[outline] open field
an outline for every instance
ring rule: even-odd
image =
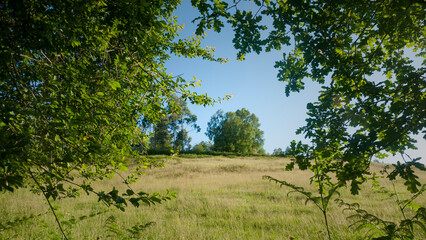
[[[84,194],[78,199],[63,199],[53,203],[58,206],[61,220],[71,220],[73,215],[76,220],[74,224],[64,224],[70,239],[122,239],[111,231],[112,222],[123,231],[137,224],[147,224],[141,239],[327,239],[321,213],[312,203],[305,204],[304,197],[295,193],[286,196],[290,189],[265,181],[261,176],[268,175],[311,189],[309,182],[309,172],[295,171],[289,172],[283,171],[287,160],[283,158],[233,158],[215,157],[213,158],[195,158],[191,159],[177,158],[166,160],[165,168],[149,169],[143,179],[131,187],[136,191],[155,192],[163,192],[167,189],[177,192],[177,198],[157,206],[128,207],[125,213],[112,207],[108,208],[97,202],[96,196],[88,196]],[[42,214],[22,222],[19,226],[0,232],[4,239],[62,239],[52,215],[42,197],[31,193],[28,189],[21,189],[12,194],[8,193],[0,194],[0,223],[3,224],[18,217]],[[359,196],[351,196],[347,188],[341,191],[342,197],[347,202],[359,202],[362,208],[380,217],[391,221],[403,218],[396,205],[387,193],[378,195],[368,182]],[[365,239],[364,232],[358,232],[348,228],[350,222],[345,218],[350,214],[333,202],[330,207],[329,221],[334,239]],[[118,178],[95,185],[106,190],[111,190],[111,183],[121,186]],[[408,196],[402,182],[398,181],[397,188],[403,198]],[[422,206],[426,206],[426,198],[422,196],[416,202]],[[419,182],[426,183],[426,173],[421,173]],[[379,171],[384,164],[374,164],[373,169]],[[383,184],[387,189],[391,189],[390,182],[382,180]],[[417,239],[426,239],[424,233]],[[113,222],[111,216],[115,218]]]

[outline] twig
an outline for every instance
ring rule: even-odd
[[[36,179],[30,169],[29,172],[31,176],[31,177],[34,181],[38,187],[41,191],[47,202],[49,206],[51,211],[53,214],[61,232],[65,240],[69,240],[68,239],[57,216],[54,209],[45,193],[45,192],[38,181]]]
[[[265,3],[263,0],[261,5],[255,14],[254,17],[256,17],[261,9],[264,7],[264,3]]]
[[[43,51],[40,51],[45,58],[49,61],[52,66],[53,64],[52,62]]]
[[[134,192],[134,191],[130,186],[128,182],[126,180],[118,171],[114,170],[115,173],[122,179],[124,184],[131,190]]]

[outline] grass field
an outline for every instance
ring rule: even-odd
[[[297,171],[285,172],[284,168],[288,160],[283,158],[257,158],[253,157],[235,158],[214,157],[212,158],[175,158],[166,160],[165,168],[149,169],[143,179],[131,187],[136,191],[155,192],[163,192],[167,189],[177,192],[177,198],[159,205],[135,208],[130,205],[124,213],[112,207],[108,208],[97,202],[96,196],[88,196],[84,194],[78,199],[63,199],[55,202],[61,219],[69,221],[64,226],[70,239],[124,239],[113,231],[131,232],[126,230],[137,224],[146,225],[140,239],[327,239],[321,212],[311,203],[305,204],[305,198],[297,193],[287,194],[290,190],[262,179],[265,174],[310,189],[314,189],[309,183],[309,172]],[[40,196],[32,194],[28,189],[21,189],[12,194],[8,193],[0,194],[0,224],[8,226],[7,221],[12,221],[19,217],[36,215],[32,218],[23,221],[12,228],[0,231],[4,239],[61,239],[61,235],[47,205]],[[368,183],[363,186],[362,195],[354,196],[350,195],[348,189],[341,189],[342,198],[349,202],[359,202],[362,208],[384,219],[392,221],[403,218],[392,198],[387,194],[379,194]],[[330,207],[329,220],[333,239],[365,239],[365,230],[360,232],[348,227],[351,223],[345,218],[350,214],[333,202]],[[120,186],[119,179],[98,183],[96,187],[111,191],[111,183]],[[409,196],[402,183],[398,181],[397,188],[402,198]],[[416,200],[420,206],[426,206],[426,198],[422,196]],[[426,173],[421,173],[419,182],[426,183]],[[373,164],[372,168],[379,171],[384,164]],[[391,190],[391,184],[383,179],[383,186]],[[426,235],[418,231],[418,239],[426,239]]]

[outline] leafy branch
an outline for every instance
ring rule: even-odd
[[[339,206],[344,207],[344,211],[350,211],[355,213],[347,217],[347,218],[353,222],[349,227],[359,231],[365,228],[369,229],[369,238],[379,240],[408,239],[414,239],[414,225],[417,225],[426,235],[426,228],[425,224],[426,220],[426,208],[422,207],[415,207],[412,209],[415,214],[411,217],[406,217],[404,208],[415,199],[424,193],[426,185],[423,185],[422,190],[415,194],[409,199],[402,201],[395,201],[403,214],[404,218],[398,222],[386,221],[363,209],[361,209],[358,203],[349,204],[340,199],[335,199]],[[373,237],[373,236],[381,235],[377,237]]]
[[[350,204],[345,202],[341,199],[335,199],[339,206],[344,207],[344,211],[350,211],[355,213],[346,218],[354,222],[349,227],[354,228],[358,231],[365,228],[369,230],[369,238],[380,240],[407,239],[414,239],[415,235],[415,230],[414,226],[417,225],[426,235],[426,207],[421,207],[414,201],[426,192],[426,184],[421,185],[419,189],[408,189],[411,193],[410,197],[406,199],[401,199],[394,182],[396,176],[401,175],[407,178],[416,178],[412,171],[407,171],[410,165],[420,164],[413,160],[407,165],[394,164],[395,169],[389,173],[389,165],[386,165],[381,172],[392,183],[392,192],[385,191],[383,192],[388,193],[391,198],[393,198],[403,218],[398,222],[386,221],[363,209],[361,209],[358,203],[354,203]],[[407,211],[407,206],[411,211]],[[411,212],[411,217],[407,214]],[[377,235],[382,235],[377,237],[372,238]],[[420,165],[420,169],[422,170],[422,166]],[[373,182],[373,184],[377,184],[377,182]]]
[[[291,188],[293,191],[288,192],[287,195],[288,197],[290,193],[295,192],[301,194],[306,197],[305,206],[309,201],[313,202],[316,207],[322,212],[324,220],[325,225],[327,230],[328,238],[331,239],[331,235],[327,216],[328,210],[328,206],[332,197],[336,195],[340,196],[340,194],[337,190],[342,186],[340,185],[327,184],[331,187],[327,191],[325,190],[324,183],[321,181],[318,186],[319,190],[319,195],[315,196],[312,192],[306,191],[303,187],[299,187],[295,185],[283,180],[279,180],[270,176],[263,176],[263,178],[280,185],[280,187],[285,186]]]

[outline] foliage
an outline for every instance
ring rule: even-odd
[[[192,147],[191,152],[198,153],[198,154],[202,153],[206,153],[210,151],[212,147],[212,144],[209,142],[201,141],[201,142],[197,144]]]
[[[182,151],[189,150],[191,146],[190,143],[192,139],[193,138],[189,137],[188,132],[186,129],[181,129],[177,134],[176,138],[174,142],[174,146],[177,150]]]
[[[187,106],[187,104],[182,98],[174,97],[172,102],[170,102],[166,109],[167,110],[158,122],[150,122],[145,119],[141,120],[144,129],[153,128],[153,135],[150,139],[150,146],[149,153],[156,153],[171,154],[172,152],[185,151],[190,149],[190,144],[191,138],[188,134],[187,128],[190,127],[198,132],[200,131],[200,127],[196,124],[197,116],[191,113]]]
[[[273,150],[272,155],[275,156],[286,156],[288,155],[290,151],[290,147],[288,147],[284,150],[280,149],[282,148],[277,148]]]
[[[272,155],[275,156],[279,156],[283,155],[283,150],[280,148],[276,148],[278,149],[274,149]]]
[[[110,234],[109,237],[112,237],[122,239],[140,239],[142,236],[145,229],[156,223],[154,222],[150,222],[143,224],[137,224],[131,227],[132,228],[127,228],[123,230],[117,223],[117,221],[115,217],[111,215],[106,221],[105,227]]]
[[[317,102],[307,104],[308,114],[305,126],[297,130],[297,134],[303,134],[312,144],[292,143],[291,152],[294,157],[293,162],[286,168],[291,171],[297,163],[300,169],[310,169],[314,174],[310,181],[317,180],[319,193],[323,192],[323,185],[333,188],[349,185],[353,194],[358,194],[360,187],[370,173],[369,167],[373,157],[382,158],[388,156],[383,152],[404,154],[407,149],[416,149],[413,135],[423,133],[426,140],[426,115],[425,66],[426,47],[425,32],[426,6],[423,1],[373,1],[353,0],[335,1],[328,0],[306,1],[284,1],[254,0],[251,9],[246,11],[239,1],[207,1],[193,0],[192,4],[197,7],[201,16],[193,20],[198,23],[197,34],[203,33],[205,29],[221,30],[225,20],[234,28],[235,34],[233,42],[238,51],[237,58],[243,60],[246,53],[279,50],[284,46],[291,46],[292,50],[283,54],[283,59],[276,62],[274,67],[278,69],[278,79],[287,83],[285,90],[287,95],[304,89],[306,78],[324,85]],[[424,166],[415,160],[405,161],[398,164],[395,176],[402,176],[409,192],[416,193],[420,184],[416,177],[412,167],[418,167],[424,171]],[[422,66],[417,67],[407,53],[423,60]],[[338,180],[333,183],[329,180],[333,177]],[[381,73],[384,77],[377,77]]]
[[[168,154],[172,152],[172,145],[171,147],[172,138],[170,134],[168,129],[169,121],[167,117],[161,117],[160,121],[158,122],[154,125],[153,134],[151,138],[150,139],[150,146],[148,151],[149,153],[156,152],[161,152],[165,154]]]
[[[363,209],[361,209],[358,203],[349,204],[344,202],[342,199],[336,199],[340,206],[344,206],[345,210],[354,212],[355,213],[347,218],[353,221],[350,227],[357,229],[365,228],[369,229],[369,239],[379,239],[383,240],[402,239],[414,239],[414,227],[417,225],[422,232],[426,233],[426,208],[420,206],[413,201],[426,191],[426,185],[422,185],[420,190],[409,198],[401,201],[398,193],[392,180],[391,179],[393,190],[390,195],[394,199],[403,218],[398,222],[386,221]],[[411,209],[411,216],[408,215],[407,209]],[[386,168],[384,170],[386,173]]]
[[[17,188],[31,186],[44,195],[48,203],[60,197],[76,197],[79,191],[97,194],[102,202],[122,208],[129,201],[134,205],[169,199],[174,194],[162,196],[144,194],[131,196],[127,193],[121,194],[115,189],[111,191],[94,191],[92,181],[111,177],[118,171],[127,169],[129,155],[136,158],[140,165],[135,173],[122,180],[127,184],[137,180],[144,167],[144,162],[132,148],[135,144],[147,144],[148,135],[136,125],[141,116],[152,121],[158,121],[166,105],[174,101],[176,95],[193,103],[205,105],[212,104],[216,100],[191,92],[190,88],[200,84],[198,80],[188,81],[167,73],[164,64],[172,55],[190,58],[200,57],[207,60],[222,62],[225,60],[213,57],[211,48],[200,48],[201,37],[177,38],[182,26],[177,25],[176,17],[172,14],[180,1],[107,1],[101,0],[79,1],[40,1],[14,0],[0,2],[1,48],[0,46],[0,190],[13,191]]]
[[[175,105],[172,109],[176,109],[172,113],[170,117],[170,126],[172,134],[173,143],[173,147],[174,151],[184,151],[190,149],[190,143],[191,139],[188,135],[188,127],[189,127],[198,132],[202,129],[196,124],[197,116],[191,113],[188,107],[186,102],[181,99],[177,99]]]
[[[255,114],[251,114],[247,109],[243,108],[234,112],[230,112],[224,113],[220,110],[215,113],[211,118],[209,122],[206,134],[213,142],[213,146],[212,150],[223,152],[232,152],[246,154],[258,153],[262,148],[264,140],[263,139],[263,132],[259,128],[260,126],[259,121]]]
[[[240,10],[239,1],[229,4],[223,1],[191,1],[199,9],[201,16],[193,21],[198,21],[198,34],[214,25],[213,30],[219,31],[223,25],[223,19],[227,19],[235,31],[234,45],[239,51],[237,58],[244,58],[245,53],[278,50],[283,46],[292,46],[294,50],[283,54],[283,60],[277,61],[275,67],[279,70],[278,79],[287,82],[286,89],[287,96],[292,90],[298,92],[304,88],[304,80],[308,79],[324,84],[327,77],[331,79],[330,84],[322,89],[318,102],[308,104],[308,118],[305,126],[297,130],[311,140],[311,155],[331,163],[340,182],[350,182],[354,195],[367,172],[371,158],[382,151],[393,153],[403,152],[409,148],[415,148],[412,134],[418,134],[426,127],[425,90],[425,67],[416,68],[412,60],[407,57],[406,52],[415,51],[417,57],[424,58],[426,53],[424,21],[426,12],[424,3],[420,1],[331,1],[327,0],[315,1],[265,1],[255,0],[253,5],[258,8],[256,12]],[[372,74],[383,73],[387,77],[382,81]],[[266,37],[261,40],[262,32]]]

